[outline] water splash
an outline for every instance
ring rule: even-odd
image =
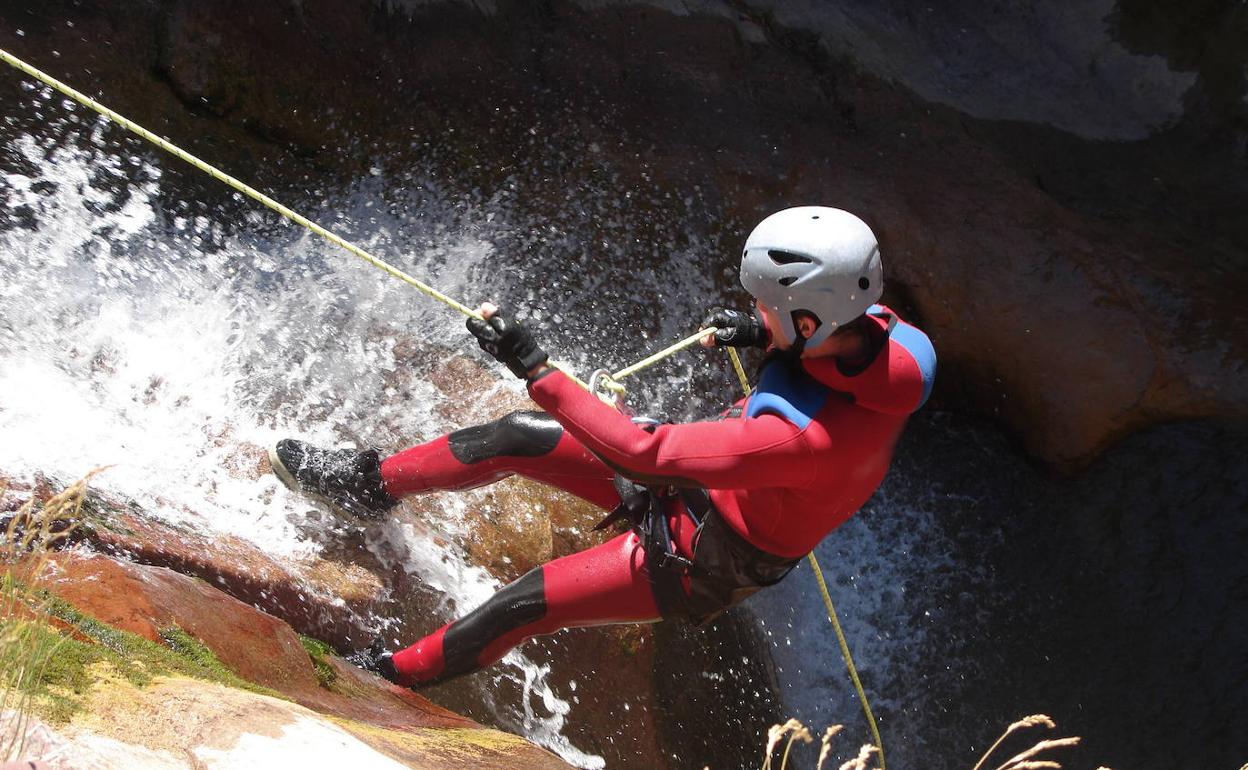
[[[161,169],[96,123],[84,143],[64,139],[67,122],[48,126],[54,138],[16,137],[2,148],[17,171],[4,174],[0,196],[7,212],[0,224],[0,436],[0,468],[12,476],[73,478],[102,463],[115,465],[96,485],[135,501],[152,517],[205,532],[233,534],[288,562],[314,556],[320,548],[299,525],[308,507],[270,476],[255,473],[255,450],[289,434],[329,445],[367,441],[396,447],[438,425],[433,413],[442,395],[420,382],[399,407],[383,380],[395,367],[396,329],[419,329],[427,339],[462,337],[461,321],[318,240],[256,214],[231,233],[205,216],[188,215],[166,201]],[[406,567],[443,595],[445,607],[472,608],[500,587],[484,570],[467,564],[457,547],[395,523],[370,534],[370,546],[402,544]],[[502,664],[507,676],[524,687],[520,703],[496,702],[499,719],[580,767],[601,768],[604,759],[577,749],[562,733],[569,706],[546,682],[547,669],[514,652]],[[450,233],[433,210],[438,246],[399,257],[404,268],[436,280],[451,293],[461,293],[494,252],[491,243],[469,234]],[[364,232],[351,234],[370,248],[392,245],[407,224],[377,214],[366,191],[337,203]],[[462,504],[448,506],[441,526],[452,530],[463,522]],[[546,715],[529,708],[530,697],[546,703]]]

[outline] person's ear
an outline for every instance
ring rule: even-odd
[[[814,333],[818,325],[814,319],[808,316],[804,315],[798,318],[797,322],[799,331],[804,338],[809,339]]]

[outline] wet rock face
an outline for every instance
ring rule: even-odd
[[[67,770],[199,770],[254,765],[260,757],[276,759],[285,766],[400,768],[543,768],[550,770],[569,767],[512,736],[469,726],[447,731],[428,729],[416,731],[392,730],[342,718],[332,720],[292,702],[198,680],[171,676],[139,689],[124,682],[99,682],[90,694],[89,712],[74,719],[70,726],[52,726],[35,719],[28,729],[23,756],[47,758],[52,764],[25,761],[0,766],[11,770],[51,767]],[[14,724],[5,711],[0,726],[9,730]]]
[[[931,335],[942,360],[936,403],[996,418],[1016,433],[1035,456],[1064,468],[1082,465],[1121,436],[1161,420],[1245,415],[1243,282],[1248,135],[1243,96],[1244,11],[1212,8],[1196,22],[1166,6],[1018,3],[1007,12],[949,5],[920,12],[892,3],[761,2],[740,4],[600,3],[569,4],[308,2],[291,5],[218,1],[135,8],[129,4],[0,6],[10,32],[0,32],[0,43],[43,63],[203,155],[299,198],[314,184],[351,180],[375,166],[400,177],[414,168],[428,169],[481,205],[504,207],[514,225],[490,236],[528,275],[526,286],[558,279],[571,259],[613,248],[606,262],[636,270],[660,265],[676,239],[722,255],[721,301],[742,301],[733,283],[732,259],[751,224],[778,207],[817,200],[861,213],[880,235],[892,301],[913,315]],[[544,310],[581,313],[552,296],[534,299]],[[603,288],[602,303],[629,303],[619,284]],[[227,197],[202,180],[185,178],[210,200]]]
[[[88,521],[73,537],[99,552],[140,564],[166,568],[197,579],[257,608],[279,616],[299,632],[327,641],[343,652],[365,646],[374,633],[369,624],[369,611],[386,605],[383,578],[366,559],[338,560],[333,553],[303,565],[283,565],[249,542],[231,536],[215,536],[169,527],[107,496],[95,495],[90,500]]]
[[[1014,0],[986,9],[979,3],[946,2],[938,6],[916,6],[912,3],[863,0],[828,5],[817,0],[752,0],[732,4],[709,1],[647,0],[646,4],[680,16],[707,15],[735,21],[742,39],[764,43],[769,27],[805,37],[809,46],[821,48],[833,57],[847,59],[881,79],[898,84],[925,99],[981,119],[1006,120],[1049,125],[1088,139],[1141,139],[1183,116],[1185,93],[1195,85],[1196,74],[1169,68],[1165,59],[1126,46],[1114,26],[1118,5],[1112,0],[1081,0],[1057,5],[1033,0]],[[591,9],[605,4],[588,0],[575,4]]]
[[[145,567],[101,556],[84,556],[70,551],[52,556],[50,570],[55,576],[50,585],[54,593],[88,614],[116,628],[162,643],[161,631],[175,625],[206,644],[236,675],[265,686],[304,690],[317,687],[314,673],[296,634],[286,623],[257,611],[202,582],[165,568]]]
[[[1053,646],[1081,652],[1034,661],[1033,675],[1070,684],[1063,696],[1095,703],[1105,693],[1117,693],[1115,707],[1099,711],[1106,762],[1118,767],[1141,766],[1158,760],[1177,766],[1204,756],[1207,764],[1234,766],[1248,749],[1242,717],[1248,707],[1248,601],[1248,564],[1241,551],[1248,540],[1248,460],[1241,449],[1248,433],[1242,425],[1181,424],[1162,427],[1128,439],[1098,462],[1085,477],[1063,489],[1049,504],[1077,513],[1057,532],[1047,529],[1059,557],[1045,564],[1035,564],[1037,583],[1059,587],[1068,606],[1059,612],[1068,620],[1051,628]],[[1165,725],[1162,731],[1188,740],[1156,740],[1157,749],[1126,739],[1143,724]],[[1043,697],[1055,697],[1049,684]]]

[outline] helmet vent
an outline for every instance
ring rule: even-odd
[[[866,277],[861,277],[858,282],[859,287],[863,290],[867,290],[870,286],[870,280]]]
[[[787,277],[780,278],[778,282],[781,285],[786,287],[791,285],[799,279],[794,276],[785,276]]]
[[[768,250],[768,255],[773,262],[778,265],[783,265],[807,263],[811,263],[814,261],[808,257],[790,252],[772,249],[774,250]]]

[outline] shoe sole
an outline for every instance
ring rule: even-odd
[[[276,446],[272,445],[267,448],[268,456],[272,470],[278,478],[291,492],[304,493],[294,476],[281,460],[276,451]]]

